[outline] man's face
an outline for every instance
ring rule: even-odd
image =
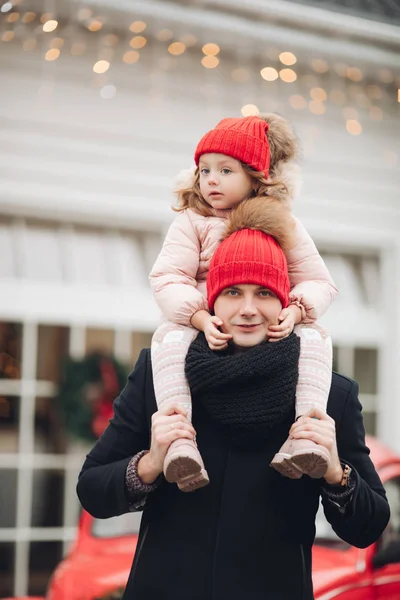
[[[222,331],[232,335],[232,340],[235,345],[242,348],[249,348],[266,340],[269,326],[278,324],[278,316],[283,308],[279,299],[268,288],[251,284],[241,284],[224,289],[220,294],[214,304],[214,312],[223,322]]]

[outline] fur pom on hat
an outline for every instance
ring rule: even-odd
[[[227,227],[225,238],[217,249],[211,261],[207,281],[207,291],[209,308],[213,310],[216,299],[224,289],[241,284],[254,284],[270,289],[280,301],[283,307],[288,306],[290,286],[286,257],[283,248],[289,248],[294,227],[294,220],[289,211],[278,201],[271,201],[265,198],[256,198],[245,201],[232,211]]]
[[[274,238],[282,249],[282,250],[287,251],[292,247],[295,225],[294,219],[290,211],[279,201],[273,198],[263,197],[256,197],[243,202],[236,207],[230,215],[224,235],[224,240],[233,233],[245,229],[258,230]]]

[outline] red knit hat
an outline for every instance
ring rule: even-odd
[[[194,159],[197,166],[201,155],[208,153],[220,153],[234,158],[252,167],[257,171],[264,173],[266,178],[268,178],[270,163],[270,150],[266,133],[269,127],[268,123],[259,117],[255,116],[240,118],[226,118],[219,122],[215,128],[204,135],[200,141],[196,149]]]
[[[207,281],[207,290],[209,309],[213,310],[216,299],[223,289],[240,284],[252,284],[264,286],[274,292],[281,302],[283,308],[288,307],[290,286],[286,257],[284,252],[273,237],[259,230],[247,229],[242,229],[233,233],[223,241],[217,249],[211,261]]]

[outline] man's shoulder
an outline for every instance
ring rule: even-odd
[[[327,409],[328,414],[336,420],[340,419],[344,411],[351,392],[355,393],[358,388],[356,382],[350,378],[334,372],[332,374],[332,380]]]

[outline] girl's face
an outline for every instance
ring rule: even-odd
[[[233,158],[223,154],[213,153],[208,153],[200,157],[199,165],[200,181],[199,179],[201,193],[205,201],[213,208],[219,210],[226,210],[234,207],[244,200],[250,197],[253,188],[251,178],[244,170],[240,162]]]

